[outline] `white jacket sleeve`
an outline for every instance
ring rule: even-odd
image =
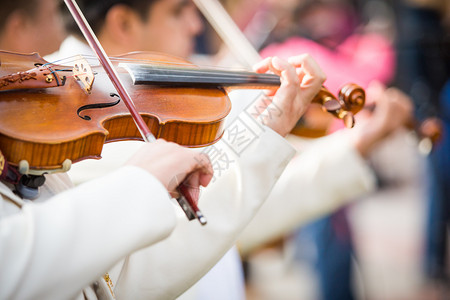
[[[375,175],[365,161],[346,138],[345,134],[337,133],[318,140],[311,146],[302,151],[291,161],[271,192],[269,197],[255,217],[239,238],[238,246],[242,255],[265,243],[282,236],[305,223],[328,213],[373,190],[375,186]],[[295,145],[299,138],[290,135],[289,140]]]
[[[74,296],[83,288],[94,281],[121,259],[131,252],[150,245],[168,236],[175,225],[175,209],[169,198],[167,191],[157,179],[147,172],[137,167],[127,166],[114,173],[57,195],[45,202],[25,204],[19,212],[0,219],[0,299],[67,299]]]
[[[116,280],[115,292],[117,299],[174,299],[187,289],[204,275],[234,244],[238,235],[254,215],[268,195],[272,187],[295,152],[286,140],[268,128],[238,157],[233,157],[235,163],[213,183],[204,190],[199,203],[200,208],[209,221],[205,226],[200,226],[198,222],[187,222],[185,217],[181,218],[176,228],[168,239],[134,254],[127,258],[121,271]],[[217,146],[223,145],[224,141],[220,141]]]

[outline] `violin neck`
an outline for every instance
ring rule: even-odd
[[[277,75],[269,74],[261,74],[244,71],[228,71],[209,69],[163,67],[151,65],[142,65],[130,63],[121,63],[120,66],[126,69],[131,76],[135,85],[147,85],[170,86],[183,87],[206,88],[215,88],[222,87],[228,89],[271,89],[279,87],[280,83],[280,79]]]

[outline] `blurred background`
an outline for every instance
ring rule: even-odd
[[[325,84],[333,93],[338,91],[342,81],[355,82],[367,88],[372,79],[398,88],[410,96],[414,104],[414,125],[398,131],[386,139],[371,152],[369,162],[377,176],[377,190],[322,218],[286,234],[286,236],[243,255],[248,300],[294,299],[450,299],[449,264],[450,164],[449,130],[450,116],[450,0],[221,0],[223,6],[247,38],[263,57],[277,55],[283,57],[308,52],[318,61],[328,77]],[[205,55],[219,65],[229,65],[231,60],[238,65],[246,65],[222,41],[205,19],[205,31],[197,38],[197,59]],[[339,130],[331,121],[325,121],[328,133]]]

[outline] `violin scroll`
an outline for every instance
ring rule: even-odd
[[[338,117],[343,119],[344,123],[347,128],[352,128],[355,123],[354,115],[360,111],[364,107],[365,101],[365,92],[363,88],[356,84],[351,83],[343,86],[339,92],[338,98],[342,104],[343,110],[339,113]]]
[[[355,125],[354,115],[362,109],[364,105],[365,101],[365,92],[363,88],[356,84],[352,83],[343,86],[339,92],[338,99],[327,89],[324,86],[315,97],[312,102],[320,104],[322,106],[323,110],[330,113],[336,117],[343,120],[344,124],[347,128],[351,128]]]
[[[359,112],[363,108],[365,104],[365,92],[363,88],[356,84],[351,83],[343,86],[339,92],[338,96],[340,100],[344,103],[345,109],[355,114]]]

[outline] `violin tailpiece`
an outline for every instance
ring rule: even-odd
[[[60,80],[58,80],[56,72],[44,66],[40,66],[33,69],[27,71],[6,75],[0,78],[0,90],[28,89],[42,88],[55,87],[62,85]]]

